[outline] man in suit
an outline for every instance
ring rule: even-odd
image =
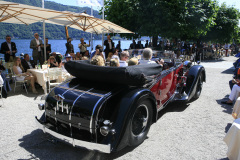
[[[45,38],[46,44],[46,60],[48,60],[50,56],[49,54],[51,53],[51,44],[48,43],[48,38]],[[44,52],[44,44],[43,43],[41,47],[43,54]],[[43,55],[43,60],[44,58],[44,53]]]
[[[30,58],[28,54],[24,54],[24,59],[21,60],[21,63],[26,73],[27,71],[27,69],[31,69],[36,67],[35,66],[34,62],[30,60]]]
[[[134,40],[133,39],[133,43],[130,44],[130,49],[136,49],[137,47],[136,41]]]
[[[13,42],[11,42],[11,38],[8,34],[6,37],[6,42],[3,42],[1,45],[1,53],[4,54],[5,62],[13,62],[13,61],[15,57],[15,55],[17,52],[16,44]]]
[[[5,61],[9,67],[13,65],[13,60],[14,62],[15,55],[17,52],[16,44],[13,42],[11,42],[11,36],[7,35],[6,38],[6,42],[3,42],[1,45],[1,53],[4,54]],[[10,71],[12,70],[8,69],[8,73],[10,73],[12,72]],[[11,79],[12,77],[11,78],[11,73],[10,75]]]
[[[108,53],[111,52],[113,52],[114,47],[114,43],[111,39],[110,35],[108,35],[107,38],[108,39],[104,41],[104,44],[106,47],[104,51],[105,52],[105,56],[108,57]]]
[[[35,33],[34,36],[35,38],[31,40],[30,44],[30,48],[33,49],[32,54],[34,62],[34,64],[38,64],[37,63],[38,60],[41,65],[43,64],[43,57],[44,59],[43,54],[41,49],[41,45],[43,44],[42,40],[39,39],[39,37],[38,33]]]
[[[67,43],[65,44],[66,46],[67,51],[66,52],[65,57],[67,54],[74,53],[74,48],[72,44],[71,43],[72,39],[70,37],[68,38],[67,39]]]

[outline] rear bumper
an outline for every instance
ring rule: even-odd
[[[39,129],[43,130],[44,133],[48,133],[54,137],[66,143],[70,144],[75,147],[75,146],[82,147],[86,148],[90,150],[97,150],[101,152],[107,153],[111,153],[111,145],[109,144],[107,145],[95,143],[89,142],[84,141],[75,139],[73,138],[62,135],[49,129],[43,124],[39,121],[37,117],[35,117],[35,119],[36,123],[39,128]]]

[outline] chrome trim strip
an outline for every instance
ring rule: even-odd
[[[92,132],[92,128],[93,116],[94,112],[96,108],[96,107],[103,98],[102,96],[97,102],[94,107],[91,117],[90,123],[90,127],[89,130],[90,128],[90,133],[94,133]]]
[[[93,116],[96,108],[99,103],[104,97],[101,97],[97,102],[94,107],[93,110],[91,117],[90,124],[90,133],[94,133],[92,131],[92,128]],[[106,97],[112,94],[110,93],[112,92],[107,92],[109,93],[105,94]],[[105,99],[104,103],[106,101]]]
[[[35,120],[39,129],[43,130],[44,133],[48,133],[57,138],[65,142],[74,146],[77,146],[86,148],[90,150],[96,150],[106,153],[111,153],[111,145],[109,144],[107,145],[101,144],[79,140],[62,135],[47,128],[43,125],[37,120],[37,116],[35,119]]]
[[[68,88],[62,95],[62,96],[69,91],[68,89],[70,88]],[[72,88],[74,89],[79,86],[79,84],[75,86]],[[60,86],[59,85],[59,87],[60,87]]]
[[[72,106],[69,116],[69,120],[71,120],[71,118],[72,110],[76,102],[81,96],[85,94],[86,93],[83,93],[79,95],[75,100],[72,105]],[[87,91],[90,91],[95,88],[92,88]]]
[[[92,95],[100,97],[104,97],[105,95],[106,94],[101,94],[93,93],[85,91],[72,88],[62,87],[64,86],[58,86],[58,88],[62,88],[67,90],[71,90],[79,92],[81,92]]]
[[[171,101],[175,96],[176,95],[175,92],[174,93],[162,106],[163,107],[161,107],[156,111],[158,112],[164,108],[165,108],[166,105],[170,102],[171,102]]]

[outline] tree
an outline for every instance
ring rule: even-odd
[[[216,17],[217,5],[216,0],[151,0],[107,0],[105,14],[107,17],[107,19],[136,33],[135,37],[144,36],[152,36],[156,37],[159,35],[166,37],[173,38],[190,39],[199,37],[206,34],[210,27],[214,26],[214,21]]]
[[[239,27],[238,28],[240,14],[238,10],[233,7],[227,7],[226,4],[222,4],[218,11],[216,20],[215,21],[216,25],[211,28],[206,37],[203,38],[206,39],[216,42],[221,43],[227,43],[232,42],[233,38],[238,39]]]

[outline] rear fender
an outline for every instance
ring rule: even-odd
[[[191,67],[188,73],[187,77],[186,88],[185,92],[188,96],[188,101],[193,97],[196,91],[197,83],[197,81],[200,75],[202,74],[203,78],[203,81],[206,82],[206,78],[205,69],[203,66],[199,65],[195,65]]]
[[[110,143],[112,147],[112,151],[116,151],[120,150],[128,145],[128,141],[125,137],[124,135],[129,119],[134,110],[136,106],[135,105],[140,98],[145,97],[149,99],[152,103],[153,111],[153,122],[156,122],[157,118],[157,112],[156,101],[154,96],[150,90],[141,88],[143,89],[136,89],[126,92],[122,98],[121,99],[119,105],[116,106],[116,110],[114,117],[115,117],[113,122],[112,127],[116,132],[114,136],[110,135],[107,136],[102,143],[104,144],[108,144]]]

